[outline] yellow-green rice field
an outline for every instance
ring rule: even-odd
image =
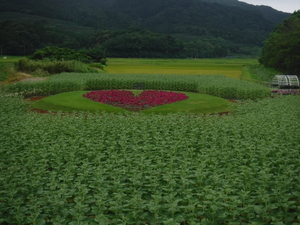
[[[155,74],[169,74],[188,75],[199,74],[214,75],[219,74],[235,78],[239,78],[242,73],[243,67],[250,65],[258,65],[257,59],[232,59],[228,58],[214,59],[149,59],[117,58],[108,58],[107,67],[104,68],[109,73],[121,73],[130,74],[134,73]]]

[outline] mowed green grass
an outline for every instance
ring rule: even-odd
[[[101,113],[105,111],[109,113],[131,113],[124,109],[117,107],[96,102],[83,97],[83,94],[87,93],[87,91],[73,91],[50,96],[34,102],[31,105],[33,108],[54,111],[72,112],[77,111],[82,111],[97,112]],[[164,105],[141,111],[141,113],[146,114],[166,114],[170,113],[183,112],[197,114],[217,113],[222,112],[227,112],[231,110],[232,104],[228,101],[224,99],[210,95],[194,93],[182,92],[190,96],[186,100]],[[136,94],[142,91],[132,91]]]
[[[241,76],[243,68],[250,65],[259,65],[257,59],[232,59],[228,58],[212,59],[144,59],[108,58],[107,67],[104,69],[109,73],[119,73],[130,74],[134,73],[155,74],[167,74],[190,75],[201,74],[210,75],[224,75],[228,77],[237,78]]]

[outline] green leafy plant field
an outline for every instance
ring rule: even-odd
[[[131,224],[185,225],[200,224],[300,224],[299,159],[300,155],[299,146],[299,96],[285,96],[238,104],[234,114],[226,116],[194,116],[182,113],[163,115],[128,114],[124,115],[108,114],[99,115],[78,113],[70,115],[43,115],[30,112],[26,102],[20,97],[7,96],[3,93],[0,97],[0,187],[0,225],[20,224],[24,225],[35,224]]]

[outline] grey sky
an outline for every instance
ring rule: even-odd
[[[300,0],[240,0],[238,1],[244,2],[255,5],[266,5],[271,7],[275,9],[280,11],[292,13],[295,11],[300,10]]]

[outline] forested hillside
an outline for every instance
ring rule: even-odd
[[[150,3],[146,0],[46,0],[42,1],[34,0],[1,0],[0,5],[0,38],[3,54],[11,54],[20,55],[32,53],[35,49],[51,45],[76,49],[100,47],[106,52],[107,56],[133,57],[216,57],[239,54],[257,54],[257,50],[261,47],[263,43],[275,26],[290,15],[264,6],[255,6],[234,0],[223,1],[217,0],[172,0],[154,1]]]
[[[293,13],[292,16],[286,19],[276,27],[265,42],[259,62],[265,66],[274,68],[287,74],[295,74],[300,75],[300,66],[299,62],[300,58],[300,10]]]

